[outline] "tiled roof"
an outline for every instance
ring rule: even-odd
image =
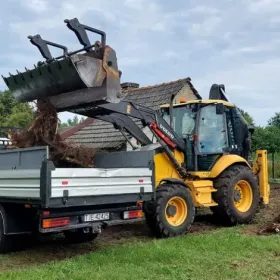
[[[62,139],[63,140],[71,136],[77,132],[84,127],[92,123],[94,119],[88,118],[87,119],[75,126],[72,126],[68,128],[64,129],[59,132]]]
[[[177,94],[184,86],[188,86],[191,88],[195,98],[201,98],[197,91],[194,88],[191,83],[189,78],[165,83],[139,88],[122,89],[122,96],[124,100],[132,101],[137,104],[146,106],[156,110],[162,105],[170,102],[170,97]],[[121,147],[125,140],[124,136],[109,123],[99,120],[86,119],[87,125],[77,130],[66,138],[66,141],[68,141],[75,145],[83,145],[91,147],[106,149],[107,148],[113,148],[115,149]]]

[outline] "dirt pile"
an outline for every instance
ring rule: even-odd
[[[263,227],[259,230],[258,234],[261,235],[279,234],[280,234],[280,214],[279,216],[275,218],[273,222],[268,223]]]
[[[65,143],[61,138],[58,132],[59,124],[59,119],[56,110],[48,100],[41,100],[37,102],[37,109],[35,113],[35,118],[28,129],[24,131],[12,133],[11,138],[13,144],[13,148],[22,148],[38,146],[49,146],[50,156],[50,160],[52,160],[57,167],[93,167],[94,156],[97,151],[96,149],[83,147],[78,147]]]
[[[280,214],[279,216],[280,210],[280,184],[271,184],[270,197],[269,205],[265,207],[260,209],[252,223],[245,227],[243,233],[247,234],[260,235],[280,235]]]
[[[259,235],[265,235],[276,234],[280,234],[280,223],[270,223],[267,225],[258,232]]]

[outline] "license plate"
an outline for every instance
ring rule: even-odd
[[[109,212],[104,212],[106,213],[101,213],[89,214],[85,215],[84,218],[85,222],[97,221],[104,220],[109,220]]]

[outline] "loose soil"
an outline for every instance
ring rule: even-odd
[[[278,233],[276,229],[280,229],[280,184],[271,184],[271,188],[270,199],[269,205],[263,209],[260,209],[260,212],[256,215],[255,219],[251,225],[246,226],[243,232],[247,234],[267,235],[276,234]]]
[[[23,148],[39,146],[48,146],[50,154],[49,158],[54,163],[56,167],[94,167],[94,156],[97,151],[96,149],[81,146],[77,147],[63,141],[58,133],[59,121],[56,110],[48,100],[37,101],[37,109],[35,113],[35,118],[28,129],[18,132],[12,133],[11,138],[13,145],[10,149],[17,148]]]
[[[47,263],[57,260],[60,260],[79,255],[83,255],[92,252],[102,251],[106,249],[113,249],[115,245],[127,243],[144,242],[149,242],[153,240],[153,238],[148,228],[144,222],[109,227],[103,231],[101,235],[95,240],[91,242],[80,244],[67,244],[62,235],[44,237],[40,237],[30,243],[25,244],[27,248],[23,248],[23,250],[7,255],[0,256],[0,271],[19,269],[24,267]],[[280,185],[271,185],[271,198],[269,206],[260,210],[252,224],[244,226],[243,234],[260,234],[258,233],[276,220],[280,213]],[[222,227],[214,218],[214,217],[209,210],[201,210],[198,214],[189,234],[200,234],[204,232],[215,230]]]

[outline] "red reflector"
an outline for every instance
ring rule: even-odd
[[[143,183],[145,181],[143,179],[139,179],[139,183]]]
[[[134,210],[132,211],[125,211],[124,214],[124,219],[129,219],[140,218],[144,215],[143,214],[142,210]]]
[[[66,226],[70,224],[70,218],[68,217],[64,217],[62,218],[45,219],[43,219],[42,224],[42,228],[47,229],[45,228],[50,228],[61,227]]]
[[[46,210],[47,211],[43,211],[43,215],[46,216],[50,215],[50,211]]]
[[[68,185],[68,181],[62,181],[62,185]]]
[[[140,201],[138,203],[137,201],[137,206],[142,208],[143,207],[143,203],[144,202]]]

